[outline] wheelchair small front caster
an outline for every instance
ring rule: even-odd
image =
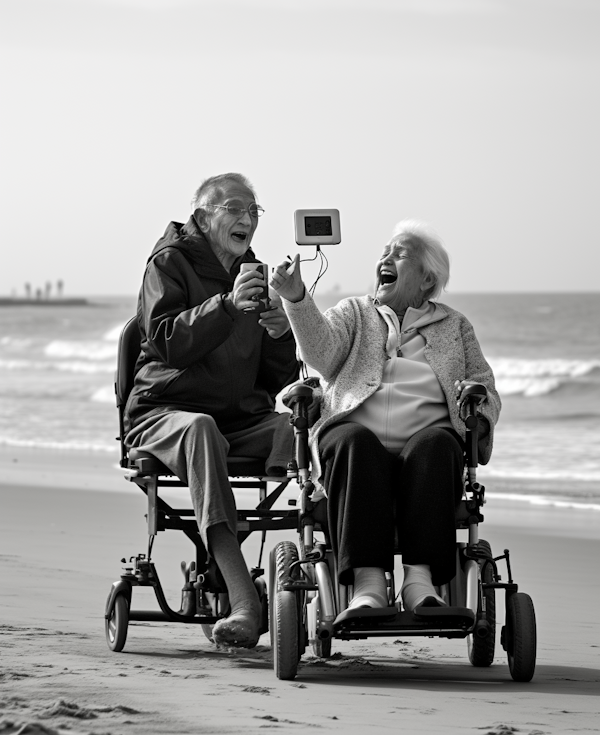
[[[129,604],[125,594],[119,593],[115,598],[113,608],[110,617],[105,619],[105,628],[106,638],[109,649],[115,652],[120,652],[124,647],[127,637],[129,618]]]
[[[534,607],[531,597],[524,593],[516,592],[507,599],[506,624],[502,631],[502,643],[508,655],[509,671],[514,681],[527,682],[531,680],[535,671],[537,644],[536,621]]]

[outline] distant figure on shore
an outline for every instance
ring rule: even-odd
[[[62,280],[58,280],[56,284],[56,297],[52,296],[52,283],[47,281],[44,288],[36,288],[34,292],[30,283],[25,283],[24,286],[25,293],[23,297],[19,295],[16,289],[12,289],[11,295],[7,297],[0,296],[0,306],[59,306],[63,307],[76,306],[87,306],[89,302],[86,298],[80,297],[75,297],[65,298],[63,291],[64,285]]]
[[[258,642],[261,612],[259,599],[237,541],[237,513],[226,465],[228,455],[264,458],[268,474],[285,474],[288,460],[292,456],[293,436],[288,415],[274,412],[276,394],[299,376],[295,342],[283,309],[278,304],[268,311],[246,313],[258,305],[254,298],[266,284],[256,269],[241,271],[241,264],[259,262],[250,248],[262,209],[257,203],[254,188],[244,176],[230,172],[205,180],[193,196],[191,217],[186,224],[171,222],[148,260],[138,301],[138,316],[142,351],[137,363],[134,386],[126,408],[127,444],[152,453],[189,486],[201,537],[225,579],[231,608],[230,616],[215,623],[212,636],[216,643],[233,646],[252,647]]]

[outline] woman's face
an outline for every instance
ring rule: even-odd
[[[395,312],[403,312],[410,306],[416,308],[420,307],[423,301],[423,293],[433,284],[430,276],[426,276],[411,244],[393,239],[384,249],[376,267],[376,285],[375,298],[382,304],[390,306]]]

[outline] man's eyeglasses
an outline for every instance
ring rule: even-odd
[[[208,206],[225,209],[229,215],[239,218],[246,212],[253,218],[257,218],[263,215],[265,210],[259,205],[252,203],[246,209],[232,205],[222,205],[212,204]]]

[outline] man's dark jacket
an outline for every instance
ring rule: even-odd
[[[127,431],[149,415],[174,410],[206,413],[214,417],[221,431],[233,432],[255,424],[274,409],[275,398],[282,388],[296,379],[299,372],[291,330],[277,340],[270,337],[265,329],[258,325],[258,315],[238,311],[231,301],[231,291],[242,262],[258,262],[251,249],[236,261],[230,273],[222,266],[192,216],[185,225],[173,221],[155,247],[148,261],[139,297],[137,314],[141,335],[141,353],[136,364],[134,386],[127,403],[125,419]]]

